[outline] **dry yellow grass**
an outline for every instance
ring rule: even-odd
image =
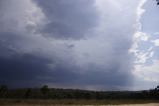
[[[33,99],[35,100],[28,99],[30,100],[16,99],[0,99],[0,106],[159,106],[159,100],[153,101],[155,100],[39,100]]]
[[[44,104],[39,105],[41,104],[38,105],[32,104],[29,105],[25,104],[21,104],[7,105],[0,105],[3,106],[159,106],[159,104],[155,104],[151,103],[152,104],[135,104],[123,105],[125,104],[121,105],[61,105],[51,104],[47,105],[46,103],[46,105]]]

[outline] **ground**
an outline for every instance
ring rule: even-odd
[[[77,100],[73,99],[71,100],[67,99],[63,100],[50,100],[52,99],[48,100],[48,99],[46,100],[42,99],[44,100],[36,99],[0,99],[0,106],[159,106],[159,100]]]

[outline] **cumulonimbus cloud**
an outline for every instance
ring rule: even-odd
[[[137,10],[139,2],[138,0],[130,1],[120,0],[122,1],[110,0],[66,0],[49,0],[45,1],[41,0],[3,0],[0,4],[3,4],[0,11],[0,33],[0,47],[2,51],[0,54],[0,69],[1,80],[4,80],[7,84],[13,83],[18,86],[22,86],[19,80],[23,80],[21,82],[33,85],[37,83],[47,83],[52,86],[56,85],[64,87],[77,87],[91,89],[128,89],[133,79],[131,71],[133,67],[133,61],[128,51],[131,47],[132,43],[133,35],[136,30],[135,26],[137,22]],[[7,67],[11,67],[15,70],[12,71]],[[29,82],[31,78],[34,83]],[[17,2],[21,5],[16,6]],[[8,75],[12,73],[12,76]]]

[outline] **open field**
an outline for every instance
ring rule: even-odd
[[[152,103],[150,104],[137,104],[133,105],[135,104],[125,105],[50,105],[52,104],[48,105],[34,105],[36,104],[32,105],[24,104],[20,104],[6,105],[0,105],[3,106],[159,106],[159,104],[156,104]]]
[[[159,104],[151,103],[149,104],[137,104],[133,105],[135,104],[131,105],[119,105],[122,106],[159,106]]]
[[[159,100],[153,101],[155,100],[33,100],[29,99],[31,100],[14,99],[0,99],[0,106],[66,106],[64,105],[68,106],[72,105],[70,106],[159,106]]]
[[[50,105],[52,104],[48,105],[44,105],[42,104],[43,105],[38,104],[40,105],[30,104],[31,105],[25,104],[20,104],[6,105],[0,105],[3,106],[159,106],[159,104],[152,103],[150,104],[132,104],[126,105],[128,104],[123,105],[125,104],[121,105],[54,105],[56,104]]]

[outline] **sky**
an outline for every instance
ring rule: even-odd
[[[74,88],[90,90],[137,90],[150,89],[156,87],[159,83],[159,30],[158,32],[159,24],[159,6],[157,6],[155,0],[46,0],[0,0],[0,84],[5,84],[11,87],[36,87],[46,84],[50,87],[61,88]]]

